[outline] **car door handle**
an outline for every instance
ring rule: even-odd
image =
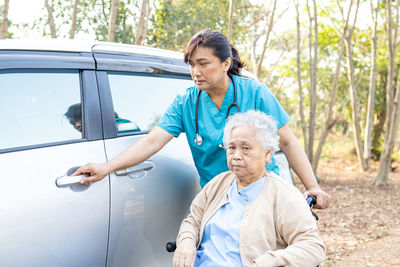
[[[153,168],[154,167],[154,163],[150,161],[144,161],[144,162],[128,168],[120,170],[115,171],[115,174],[118,176],[124,176],[130,174],[134,172],[145,171],[147,171]]]
[[[82,179],[88,176],[84,175],[73,176],[66,175],[64,176],[60,177],[56,179],[56,184],[58,187],[67,186],[80,183],[81,179]]]

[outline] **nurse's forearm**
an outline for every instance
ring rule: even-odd
[[[319,188],[319,186],[315,176],[308,158],[303,149],[290,129],[287,125],[284,125],[278,132],[280,136],[280,148],[284,153],[290,165],[302,182],[307,190],[315,188]]]
[[[288,160],[290,165],[302,182],[307,190],[315,188],[319,188],[319,186],[313,171],[310,163],[304,151],[296,139],[296,143],[291,143],[287,146],[281,148],[285,154]]]
[[[133,144],[126,150],[108,162],[107,165],[109,172],[130,167],[140,163],[147,159],[157,152],[169,142],[173,137],[173,136],[161,128],[156,126],[150,133]]]

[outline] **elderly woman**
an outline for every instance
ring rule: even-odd
[[[265,167],[274,152],[278,149],[279,141],[276,122],[271,117],[259,111],[250,111],[231,116],[228,120],[224,129],[223,143],[226,149],[228,167],[231,170],[218,175],[208,183],[192,202],[189,216],[182,222],[177,239],[177,248],[175,252],[173,261],[174,267],[183,266],[306,266],[317,266],[325,257],[324,245],[318,234],[316,223],[304,198],[298,189],[288,184],[272,172],[266,171]]]

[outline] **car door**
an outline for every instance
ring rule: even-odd
[[[172,140],[160,151],[141,164],[127,169],[115,172],[110,175],[111,195],[111,202],[110,233],[108,259],[107,266],[170,266],[172,262],[172,254],[167,253],[165,247],[166,242],[175,240],[181,221],[187,213],[189,206],[199,187],[199,178],[194,166],[185,135],[181,136]],[[183,93],[188,86],[193,84],[187,76],[157,75],[139,73],[103,71],[98,73],[98,79],[101,89],[102,106],[104,114],[102,118],[112,123],[103,122],[110,129],[114,138],[107,138],[105,142],[106,153],[109,159],[114,157],[148,133],[156,124],[178,92]],[[120,123],[114,121],[115,117],[124,121]]]
[[[68,54],[24,52],[1,53],[0,62],[0,147],[0,266],[105,266],[106,261],[109,218],[109,182],[108,178],[88,186],[80,185],[73,181],[73,177],[68,177],[77,167],[88,162],[106,162],[101,126],[99,103],[94,70],[79,70],[80,67],[95,68],[91,56],[86,58],[81,55]],[[73,106],[81,118],[81,129],[76,118],[71,121],[67,114]],[[12,63],[12,70],[6,63]]]

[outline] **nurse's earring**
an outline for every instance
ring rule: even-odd
[[[194,143],[199,146],[201,146],[203,142],[202,138],[197,132],[195,139],[194,138]]]

